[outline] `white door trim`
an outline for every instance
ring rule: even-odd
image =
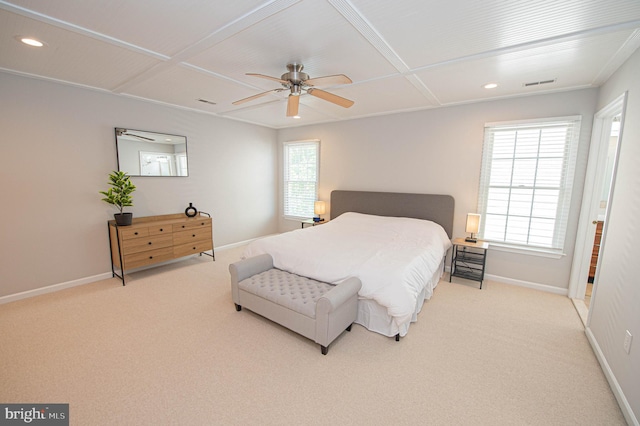
[[[623,122],[626,103],[627,91],[595,114],[583,194],[576,241],[569,285],[568,296],[573,299],[584,299],[588,277],[596,226],[592,223],[598,219],[599,205],[607,163],[607,156],[612,120],[615,115],[621,114]],[[611,199],[616,172],[618,155],[616,151],[616,157],[614,162],[612,182],[609,197]],[[622,136],[622,126],[617,143],[619,147]],[[605,219],[605,228],[608,217],[608,210]],[[595,288],[592,297],[592,303],[594,302]],[[605,229],[603,234],[604,239]]]

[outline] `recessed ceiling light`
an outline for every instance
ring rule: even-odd
[[[31,37],[17,36],[16,35],[16,39],[23,43],[33,47],[43,47],[44,43],[43,42]]]
[[[492,89],[498,87],[498,84],[496,83],[489,83],[482,86],[486,89]]]

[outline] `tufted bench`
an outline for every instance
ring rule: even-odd
[[[358,278],[350,278],[337,285],[333,285],[304,277],[274,268],[272,258],[268,253],[234,263],[229,266],[231,277],[232,297],[238,312],[244,307],[320,344],[323,356],[327,354],[329,344],[345,330],[350,331],[357,314],[357,295],[362,283]]]

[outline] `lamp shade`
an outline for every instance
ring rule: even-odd
[[[318,215],[320,215],[325,214],[326,210],[326,203],[323,201],[315,201],[314,204],[314,213]]]
[[[479,229],[481,215],[480,214],[468,213],[467,215],[466,228],[466,232],[474,234],[478,233]]]

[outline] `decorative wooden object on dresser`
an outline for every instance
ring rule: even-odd
[[[212,220],[210,216],[206,218],[207,213],[200,212],[194,217],[188,217],[182,213],[134,218],[131,226],[118,226],[114,220],[108,221],[112,268],[112,276],[120,278],[125,286],[125,271],[194,254],[204,254],[210,256],[215,260],[212,232]],[[211,254],[205,252],[211,249]],[[119,275],[116,270],[120,271]]]

